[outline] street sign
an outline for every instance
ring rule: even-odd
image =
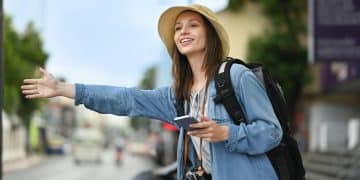
[[[317,61],[355,61],[360,62],[360,0],[309,0],[309,61],[313,63]]]

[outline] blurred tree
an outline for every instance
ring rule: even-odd
[[[296,105],[302,93],[302,90],[305,85],[310,82],[310,76],[308,71],[307,58],[307,50],[305,46],[301,41],[305,39],[307,27],[306,25],[307,5],[307,1],[299,0],[253,0],[260,4],[263,8],[264,13],[269,19],[272,25],[269,31],[258,37],[256,37],[250,40],[247,55],[247,59],[250,61],[256,61],[264,64],[274,77],[274,79],[278,80],[282,86],[288,105],[291,117],[293,117]],[[229,4],[228,10],[240,9],[230,6],[239,6],[242,4]],[[247,1],[245,0],[231,0],[234,1]]]
[[[228,7],[227,8],[233,11],[236,11],[241,9],[245,3],[251,1],[249,0],[229,0],[228,5]],[[255,0],[250,0],[253,1]]]
[[[157,67],[153,66],[149,68],[148,68],[144,74],[144,75],[139,85],[139,88],[142,89],[147,90],[155,88],[156,79],[156,68]],[[138,117],[133,117],[132,119],[131,117],[130,125],[135,129],[143,128],[148,129],[150,124],[150,122],[148,118]]]
[[[44,65],[48,56],[44,51],[42,45],[42,41],[38,32],[34,28],[33,23],[29,23],[23,33],[19,33],[13,28],[11,18],[5,15],[4,22],[4,72],[4,109],[9,114],[18,114],[27,128],[28,130],[30,119],[34,111],[40,108],[41,100],[26,100],[22,94],[20,87],[25,77],[33,77],[37,67]]]

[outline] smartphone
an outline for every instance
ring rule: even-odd
[[[190,124],[200,122],[197,120],[192,116],[188,115],[183,115],[185,116],[180,116],[175,118],[174,120],[177,125],[184,128],[186,131],[190,131],[191,127],[190,129]]]

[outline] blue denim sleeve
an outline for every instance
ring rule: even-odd
[[[171,88],[169,87],[160,88],[152,90],[141,90],[137,88],[131,88],[107,86],[77,84],[75,84],[76,93],[75,96],[75,105],[83,104],[87,108],[103,114],[109,114],[129,116],[133,117],[135,116],[139,116],[162,120],[173,124],[172,121],[176,115],[176,112],[174,104],[175,103],[172,92]]]
[[[231,124],[229,128],[229,137],[226,146],[228,150],[252,155],[264,153],[275,147],[280,143],[282,136],[282,130],[279,122],[275,114],[270,101],[262,84],[257,79],[255,75],[248,69],[240,65],[234,65],[231,69],[231,79],[238,100],[243,108],[245,118],[248,124],[242,123],[238,125]]]

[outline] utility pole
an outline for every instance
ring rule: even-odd
[[[3,79],[4,75],[3,58],[4,57],[3,52],[4,47],[3,38],[4,34],[3,29],[3,17],[4,19],[3,12],[3,0],[0,0],[0,108],[1,112],[0,121],[0,143],[3,144],[2,139],[3,139],[2,134],[3,136],[2,129],[3,131],[2,122],[3,122],[2,119],[3,99],[3,93],[4,83]],[[2,162],[2,149],[1,147],[0,154],[1,154],[0,158],[0,162]],[[4,177],[2,175],[2,163],[1,163],[0,177]]]

